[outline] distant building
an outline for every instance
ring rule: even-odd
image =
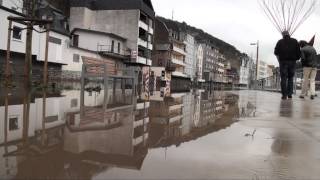
[[[185,61],[186,65],[185,70],[185,74],[193,81],[195,80],[196,72],[196,63],[195,65],[196,59],[196,55],[195,57],[196,51],[195,37],[188,33],[186,33],[185,36],[186,36],[185,40],[186,48],[186,56]]]
[[[197,44],[196,57],[197,70],[196,73],[197,81],[201,83],[204,83],[205,81],[203,74],[203,70],[204,56],[204,48],[201,44]]]
[[[181,27],[177,24],[171,21],[166,21],[161,18],[156,18],[155,41],[155,47],[153,53],[153,66],[159,67],[166,67],[166,70],[171,72],[172,77],[171,82],[171,86],[172,90],[177,91],[185,90],[189,89],[191,80],[190,74],[192,74],[189,67],[192,67],[191,60],[188,61],[189,65],[187,65],[186,60],[187,53],[186,50],[186,46],[187,46],[185,42],[186,38],[186,34],[182,31]],[[192,54],[188,56],[191,58]]]
[[[240,74],[239,84],[243,87],[244,87],[248,88],[251,82],[250,81],[250,77],[252,74],[252,69],[253,59],[247,56],[243,56],[241,59]]]
[[[258,68],[258,79],[263,79],[268,77],[268,65],[267,63],[263,61],[259,61]]]
[[[267,70],[267,77],[270,77],[274,75],[274,72],[276,67],[273,65],[268,65]]]

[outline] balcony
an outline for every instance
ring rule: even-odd
[[[147,62],[147,58],[145,57],[138,56],[137,59],[137,63],[141,64],[145,64],[146,66]]]
[[[146,48],[148,47],[148,45],[147,41],[139,37],[138,41],[138,45],[139,45]],[[151,50],[152,50],[152,49],[151,48]]]
[[[153,50],[153,44],[149,43],[147,48],[150,50]]]
[[[185,50],[179,47],[175,46],[173,46],[173,51],[181,55],[184,55],[185,57],[186,53]]]
[[[147,31],[151,34],[154,34],[154,29],[151,27],[149,27],[149,31]]]
[[[126,56],[130,56],[130,51],[127,49],[118,49],[118,47],[110,45],[104,45],[98,44],[97,47],[97,51],[103,55],[109,55]]]
[[[174,64],[182,66],[184,66],[185,68],[186,64],[182,61],[184,60],[179,60],[175,58],[172,58],[171,62]]]
[[[172,71],[172,76],[179,77],[188,78],[188,76],[187,75],[183,73],[178,71],[174,71],[173,73]]]
[[[140,20],[139,21],[139,27],[147,31],[148,31],[148,25],[144,22]]]

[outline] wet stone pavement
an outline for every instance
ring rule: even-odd
[[[102,90],[85,92],[83,107],[81,103],[81,92],[75,88],[58,92],[28,94],[27,99],[24,95],[11,92],[1,95],[0,100],[0,179],[251,179],[255,180],[274,179],[320,179],[320,97],[314,101],[307,99],[302,101],[296,97],[292,100],[282,101],[279,93],[251,91],[212,91],[196,90],[189,93],[173,93],[170,97],[162,98],[152,98],[148,101],[142,101],[130,96],[130,91],[124,93],[125,98],[115,93],[109,98],[108,111],[104,110]],[[43,118],[43,109],[45,109],[45,118]],[[6,122],[4,117],[9,117]]]

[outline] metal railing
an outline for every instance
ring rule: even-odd
[[[97,51],[101,53],[112,54],[125,56],[129,56],[130,55],[130,51],[127,49],[118,48],[118,45],[113,45],[115,46],[109,45],[107,45],[97,44]]]
[[[280,73],[277,73],[276,75],[269,77],[257,80],[255,84],[255,89],[259,90],[276,91],[281,91],[281,80]],[[294,90],[295,92],[300,89],[302,88],[303,78],[303,69],[297,69],[295,74],[294,81]],[[320,87],[320,69],[317,70],[316,85],[316,87],[319,91]]]

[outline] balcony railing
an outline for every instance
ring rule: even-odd
[[[120,48],[119,50],[117,46],[108,45],[104,45],[98,44],[97,47],[97,51],[101,53],[107,54],[111,54],[125,56],[130,56],[130,50],[126,49],[125,49]]]
[[[173,51],[174,51],[182,55],[186,55],[186,51],[183,49],[179,47],[174,45],[173,47]]]

